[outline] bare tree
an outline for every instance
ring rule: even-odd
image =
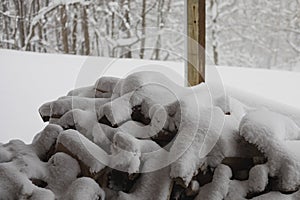
[[[77,5],[74,5],[74,15],[72,31],[72,51],[75,55],[76,54],[77,40],[77,26],[78,16],[77,11],[78,13]]]
[[[218,65],[218,46],[217,48],[218,43],[216,33],[217,35],[217,27],[218,11],[218,4],[217,0],[211,0],[210,9],[211,9],[212,17],[212,26],[211,30],[212,38],[212,47],[214,63],[216,65]]]
[[[4,38],[1,38],[6,40],[4,44],[0,44],[2,45],[6,48],[10,48],[10,45],[8,41],[9,41],[9,32],[10,26],[9,28],[10,22],[10,17],[8,17],[4,14],[2,14],[2,19],[3,17],[2,24],[3,35],[2,37]],[[8,6],[6,5],[9,3],[5,0],[1,0],[2,7],[3,11],[3,13],[6,13],[8,10]]]
[[[159,60],[160,60],[160,52],[162,44],[162,37],[161,33],[162,29],[166,26],[166,19],[167,15],[169,12],[171,8],[171,0],[169,0],[167,4],[167,8],[165,10],[164,7],[166,2],[164,1],[166,0],[158,0],[157,15],[157,25],[158,33],[156,42],[153,54],[152,55],[152,59]]]
[[[25,28],[24,23],[25,19],[24,14],[24,1],[22,0],[13,0],[15,7],[17,15],[17,25],[19,32],[18,37],[19,35],[19,43],[21,48],[25,46]]]
[[[142,20],[141,25],[142,26],[141,29],[142,36],[140,48],[140,52],[139,55],[142,60],[144,57],[145,47],[146,39],[145,35],[146,37],[146,13],[147,15],[146,10],[146,0],[143,0],[142,5],[142,11],[141,16]]]
[[[90,53],[90,42],[89,29],[88,18],[87,13],[88,5],[83,5],[82,10],[82,26],[84,34],[84,44],[85,50],[84,54],[87,55],[91,54]]]
[[[146,38],[150,37],[154,38],[154,42],[149,41],[149,45],[155,46],[159,49],[158,45],[165,41],[155,32],[151,32],[145,27],[161,26],[166,21],[181,17],[178,15],[173,15],[173,19],[167,19],[168,5],[169,0],[151,0],[147,1],[125,0],[86,1],[78,0],[67,1],[33,0],[14,0],[10,2],[7,0],[0,0],[0,25],[3,29],[1,33],[1,43],[3,47],[30,51],[47,52],[68,53],[90,55],[113,56],[120,56],[128,58],[136,57],[145,58],[151,58],[151,52],[145,52],[145,47],[148,41]],[[181,49],[178,42],[174,43],[166,41],[167,47],[174,50]],[[159,51],[157,51],[157,59],[166,59],[166,56],[161,56]],[[159,10],[157,6],[160,1],[160,7],[164,10]],[[160,17],[156,20],[158,10]],[[178,8],[184,4],[177,4]],[[131,49],[140,49],[135,52]],[[179,48],[174,48],[175,44]],[[163,20],[163,23],[158,22]]]
[[[121,5],[124,10],[124,19],[122,21],[121,26],[121,30],[123,30],[125,32],[126,36],[127,39],[131,38],[131,29],[130,31],[131,25],[130,16],[129,10],[131,9],[130,5],[131,1],[129,0],[122,0],[121,3]],[[121,56],[127,58],[132,58],[131,46],[125,46],[127,47],[123,47],[122,50]]]
[[[61,33],[63,48],[65,53],[69,53],[68,35],[67,22],[67,16],[66,9],[66,5],[61,5],[60,8],[60,15],[61,29]]]
[[[40,43],[43,39],[43,31],[42,24],[41,20],[39,20],[38,27],[38,36]],[[41,8],[40,4],[40,0],[35,0],[37,7],[37,12],[36,10],[37,14],[39,12]],[[41,46],[40,48],[39,46],[39,52],[43,51],[42,50]],[[45,51],[44,47],[43,50],[44,51]]]

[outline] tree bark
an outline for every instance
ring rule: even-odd
[[[67,20],[66,5],[62,5],[60,9],[60,14],[61,30],[61,38],[62,36],[63,49],[65,53],[69,53],[68,36],[68,31],[66,26]]]
[[[127,38],[131,38],[131,33],[129,28],[128,30],[126,23],[130,26],[130,18],[129,14],[130,6],[130,0],[122,0],[122,3],[121,3],[123,7],[127,5],[128,9],[125,10],[124,17],[126,21],[125,23],[123,20],[122,25],[123,32],[124,31],[126,32],[126,36]],[[122,54],[121,56],[125,58],[132,58],[131,46],[126,46],[128,47],[123,47],[122,50]]]
[[[44,39],[47,43],[48,41],[48,34],[47,29],[44,25],[43,29],[43,33]],[[45,5],[43,6],[48,7],[49,3],[49,0],[46,0],[45,3]],[[47,24],[48,18],[46,15],[45,18],[44,18]],[[45,48],[44,51],[47,52],[47,48]]]
[[[145,37],[146,33],[146,0],[143,0],[142,7],[142,11],[141,15],[142,19],[142,25],[141,23],[142,27],[141,28],[142,36],[140,50],[140,51],[139,55],[142,60],[144,58],[145,46],[146,41]]]
[[[87,10],[88,6],[83,6],[82,24],[84,35],[84,47],[85,49],[84,53],[85,55],[89,55],[90,53],[90,45],[89,28],[88,21]]]
[[[78,6],[74,5],[74,17],[73,22],[72,37],[72,53],[75,54],[77,53],[77,48],[76,50],[77,44],[77,26],[78,16],[77,11],[78,13],[77,7]]]
[[[155,60],[159,60],[160,58],[161,42],[162,42],[161,37],[160,31],[161,31],[164,25],[163,11],[164,3],[165,5],[165,0],[159,0],[158,7],[157,13],[158,11],[157,20],[157,24],[158,34],[156,42],[155,47],[152,58]],[[168,12],[167,10],[166,12]]]
[[[3,16],[3,31],[5,35],[4,37],[8,42],[9,40],[9,20],[11,20],[7,17]],[[6,0],[2,0],[1,3],[2,1],[2,7],[4,14],[7,10],[8,12],[7,2]],[[5,47],[3,43],[2,46],[9,49],[10,47],[10,45],[7,41]]]
[[[216,11],[215,16],[213,16],[212,23],[212,46],[213,54],[214,64],[217,65],[219,64],[218,57],[218,44],[217,37],[216,33],[217,35],[217,31],[216,29],[217,25],[218,11],[217,13],[218,6],[216,0],[211,0],[211,9],[213,14],[214,10],[213,12],[214,8]]]
[[[36,1],[38,0],[33,0],[30,8],[29,14],[28,17],[30,22],[34,16],[35,16],[37,11],[36,10]],[[30,50],[35,52],[36,50],[36,43],[35,41],[32,45],[29,45],[25,48],[28,48],[29,46]],[[26,35],[27,35],[31,34],[29,33],[30,29],[30,23],[27,24],[28,27],[26,29]],[[35,32],[35,31],[35,29],[33,35],[37,34]]]
[[[41,45],[43,38],[43,32],[41,22],[41,20],[38,24],[38,32],[39,42]],[[40,4],[39,0],[36,0],[37,8],[37,12],[36,10],[37,14],[39,12],[41,8],[40,9]],[[39,50],[40,53],[42,50],[42,48],[41,47],[38,48]]]
[[[19,48],[23,48],[25,45],[25,38],[24,21],[24,4],[23,0],[14,0],[14,3],[16,11],[18,17],[17,22],[18,29],[19,31]]]
[[[24,2],[23,0],[19,0],[20,17],[19,23],[21,24],[19,24],[20,28],[20,35],[21,47],[23,48],[25,45],[25,36],[26,38],[25,33],[25,17],[24,10],[25,12]]]

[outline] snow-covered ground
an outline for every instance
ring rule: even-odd
[[[137,60],[102,58],[90,58],[79,56],[44,54],[6,50],[0,50],[0,85],[1,98],[0,103],[0,123],[1,129],[0,140],[3,144],[13,138],[18,138],[29,143],[35,134],[41,130],[45,125],[39,116],[38,109],[44,102],[55,99],[59,96],[65,95],[72,88],[81,86],[90,85],[101,75],[124,76],[138,68],[143,70],[151,68],[151,70],[165,72],[168,77],[178,83],[183,83],[184,71],[184,63],[162,62],[143,60]],[[300,93],[297,88],[300,84],[300,73],[294,73],[282,71],[275,71],[229,67],[217,67],[225,85],[232,87],[289,105],[300,109]]]
[[[300,92],[299,88],[300,82],[300,73],[298,72],[282,71],[263,69],[244,68],[230,67],[218,67],[218,70],[222,78],[225,85],[250,93],[285,104],[299,108],[300,108]]]

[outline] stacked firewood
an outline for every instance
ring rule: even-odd
[[[50,123],[33,140],[32,144],[27,145],[17,139],[0,146],[0,199],[79,199],[105,199],[136,200],[203,199],[207,200],[266,199],[298,199],[300,195],[297,191],[300,184],[300,160],[286,143],[300,139],[300,129],[290,118],[267,110],[259,110],[248,107],[235,99],[224,95],[211,95],[208,84],[203,84],[190,88],[178,86],[163,75],[155,72],[137,72],[123,79],[102,76],[93,86],[72,90],[65,96],[41,106],[39,111],[43,120]]]

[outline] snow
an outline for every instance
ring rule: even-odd
[[[216,108],[200,108],[199,116],[197,116],[197,112],[191,112],[191,110],[182,110],[182,121],[180,125],[176,139],[174,143],[171,148],[171,153],[182,155],[178,160],[171,164],[171,174],[170,174],[172,178],[181,178],[187,187],[193,176],[197,171],[205,162],[205,157],[217,141],[218,136],[221,134],[221,131],[224,120],[224,113],[220,109]]]
[[[264,69],[242,68],[233,67],[225,66],[219,66],[217,68],[220,75],[226,88],[230,87],[236,89],[236,90],[245,92],[247,94],[253,95],[256,97],[263,97],[269,100],[273,101],[300,109],[300,95],[298,85],[299,87],[300,73],[298,72],[279,71]]]
[[[96,106],[100,106],[104,104],[109,101],[107,99],[93,98],[79,97],[75,96],[69,97],[67,96],[54,101],[49,103],[44,103],[39,110],[42,117],[58,118],[62,116],[69,111],[75,108],[87,111],[94,111],[96,107]]]
[[[113,77],[106,76],[99,78],[99,80],[95,82],[94,88],[98,91],[102,91],[104,94],[101,95],[106,95],[102,97],[109,97],[111,96],[116,85],[120,80],[119,78]],[[98,96],[101,97],[103,96]]]
[[[62,196],[68,187],[72,182],[76,180],[80,172],[80,167],[78,163],[75,159],[68,155],[64,153],[56,153],[56,154],[52,156],[48,162],[47,169],[48,167],[48,172],[44,181],[48,183],[47,188],[48,189],[49,189],[58,197]]]
[[[257,165],[251,169],[249,173],[249,191],[252,192],[263,192],[265,189],[268,183],[268,180],[269,170],[266,165]]]
[[[43,54],[0,49],[0,58],[1,62],[0,73],[0,84],[6,87],[0,87],[1,96],[0,105],[1,112],[0,116],[1,120],[2,134],[0,134],[0,142],[7,143],[10,139],[15,138],[21,139],[28,143],[32,141],[33,136],[45,127],[37,111],[41,104],[57,97],[67,94],[70,89],[93,85],[96,80],[103,75],[110,76],[124,77],[129,72],[146,69],[157,71],[168,72],[171,79],[178,83],[183,83],[182,75],[184,74],[183,63],[165,62],[125,59],[100,58],[79,56],[48,54]],[[26,127],[26,129],[20,129],[20,127]]]
[[[73,182],[72,183],[66,192],[62,199],[67,200],[80,200],[87,199],[92,200],[105,199],[105,193],[93,179],[85,177],[81,177],[83,178],[79,178]]]
[[[166,72],[169,78],[179,84],[183,84],[184,67],[183,63],[165,62],[161,62],[145,60],[141,60],[102,58],[91,58],[87,59],[83,56],[78,56],[47,54],[43,54],[28,52],[24,52],[0,49],[0,56],[1,62],[0,75],[1,85],[5,85],[0,91],[2,95],[0,107],[2,111],[0,115],[3,123],[1,123],[3,134],[0,135],[0,142],[6,142],[12,138],[18,138],[30,143],[34,134],[40,131],[45,125],[41,123],[39,115],[36,111],[39,106],[50,99],[54,99],[67,93],[71,88],[89,86],[103,74],[110,76],[124,77],[129,72],[133,72],[137,70],[150,69],[156,71]],[[300,109],[300,96],[297,89],[300,73],[295,73],[280,71],[227,67],[218,67],[218,70],[226,86],[237,88],[239,92],[243,91],[273,100]],[[23,118],[28,113],[33,113],[30,117]],[[26,96],[28,100],[18,101]],[[27,127],[25,132],[19,127]],[[17,122],[18,126],[14,126]],[[169,69],[172,69],[171,73]]]
[[[119,170],[125,171],[131,174],[140,172],[140,167],[142,171],[150,170],[153,171],[155,170],[151,170],[152,165],[147,165],[147,162],[150,162],[151,158],[148,154],[157,151],[162,148],[156,143],[150,140],[140,140],[126,133],[121,132],[117,132],[114,136],[113,140],[112,151],[112,155],[117,157],[112,157],[111,166]],[[119,161],[122,160],[122,162]]]
[[[298,106],[296,105],[292,106],[277,102],[275,100],[271,100],[264,96],[258,96],[253,94],[229,87],[227,89],[228,96],[229,95],[233,97],[240,102],[244,102],[242,103],[247,106],[243,108],[240,107],[239,110],[243,111],[244,110],[248,110],[248,111],[254,108],[257,108],[268,109],[271,111],[276,112],[289,117],[290,118],[299,126],[300,126],[300,110]]]
[[[224,158],[241,157],[250,158],[258,156],[260,156],[260,154],[257,150],[257,149],[250,145],[239,135],[239,131],[238,127],[240,122],[240,120],[238,120],[232,115],[228,116],[225,116],[224,127],[223,125],[222,132],[218,140],[211,151],[208,154],[207,160],[207,164],[212,167],[216,167],[221,163]]]
[[[296,200],[300,198],[300,193],[298,190],[298,192],[291,194],[287,195],[289,194],[283,194],[279,192],[272,192],[262,195],[258,197],[253,198],[253,200],[267,200],[271,199],[274,200]]]
[[[170,192],[172,188],[172,180],[169,176],[169,171],[170,171],[169,167],[168,167],[157,171],[148,173],[143,173],[137,183],[136,182],[137,186],[132,193],[128,194],[127,194],[123,192],[119,192],[119,198],[113,198],[111,199],[128,200],[135,200],[144,199],[146,198],[150,200],[154,200],[159,199],[159,200],[168,199],[169,197]]]
[[[72,110],[71,110],[62,116],[57,122],[57,124],[58,124],[65,129],[75,128],[82,134],[86,137],[91,140],[93,139],[93,133],[91,129],[92,128],[97,124],[97,119],[96,114],[90,111],[86,111],[78,109],[74,109]]]
[[[40,133],[35,136],[31,144],[27,145],[19,140],[13,140],[0,146],[0,184],[6,187],[0,191],[5,198],[24,198],[28,196],[51,199],[97,199],[106,197],[110,199],[167,199],[171,197],[179,184],[182,189],[182,195],[195,195],[197,199],[206,199],[211,200],[224,199],[228,200],[245,199],[252,195],[262,199],[272,196],[290,199],[297,198],[298,194],[297,190],[300,185],[300,164],[298,147],[300,138],[299,113],[290,107],[266,100],[251,97],[237,93],[231,88],[225,91],[212,81],[211,75],[208,82],[190,88],[175,84],[165,76],[157,72],[137,71],[125,77],[115,78],[100,76],[83,88],[76,89],[44,105],[39,109],[42,119],[50,122]],[[213,179],[203,184],[201,176],[206,173]],[[130,188],[114,187],[116,183],[124,184]],[[275,192],[290,193],[284,196]],[[135,120],[133,112],[139,116]],[[168,144],[164,143],[167,136]],[[13,190],[17,193],[10,194]]]
[[[35,134],[41,130],[45,126],[42,122],[38,113],[37,110],[42,103],[56,98],[64,94],[69,90],[74,87],[75,78],[79,71],[79,67],[84,61],[82,58],[73,56],[65,56],[49,55],[19,52],[19,51],[0,50],[1,63],[0,72],[1,91],[1,121],[2,133],[0,137],[1,142],[6,142],[13,138],[19,138],[29,143]],[[57,70],[52,70],[57,66]],[[67,80],[65,76],[69,77]],[[77,68],[72,66],[78,66]]]
[[[132,95],[132,93],[127,93],[121,97],[117,98],[110,102],[108,102],[102,106],[97,110],[97,115],[98,119],[100,119],[105,116],[110,122],[113,125],[119,125],[127,121],[131,118],[131,106],[129,102],[130,99]]]
[[[300,130],[298,126],[292,121],[288,118],[282,115],[266,110],[257,110],[249,113],[245,115],[240,124],[240,134],[250,143],[255,144],[260,151],[265,154],[268,159],[267,163],[265,164],[268,169],[268,173],[270,177],[275,177],[276,175],[279,179],[279,188],[285,191],[294,191],[300,184],[300,160],[297,160],[295,156],[290,153],[285,143],[286,140],[295,140],[299,139],[300,134]]]
[[[42,154],[38,148],[41,142],[45,142],[45,145],[51,145],[47,142],[53,142],[52,139],[47,140],[47,136],[56,135],[57,129],[56,125],[49,125],[40,134],[32,145],[27,145],[20,141],[16,140],[2,146],[0,150],[2,151],[10,152],[10,158],[6,160],[2,160],[0,166],[0,172],[1,198],[6,199],[24,199],[29,196],[33,199],[56,199],[62,196],[70,184],[77,179],[80,172],[80,168],[78,162],[70,156],[64,153],[56,153],[46,162],[41,161],[38,155]],[[46,184],[43,188],[37,184],[42,181]],[[43,151],[48,147],[44,147]]]
[[[39,133],[35,136],[31,145],[35,150],[40,159],[44,160],[46,156],[47,158],[47,154],[50,150],[53,145],[55,145],[57,138],[62,129],[60,126],[52,125],[54,124],[49,124]]]
[[[100,162],[100,159],[95,158],[94,155],[98,155],[98,157],[102,157],[101,161],[102,159],[103,161],[103,155],[105,155],[105,152],[100,148],[96,145],[90,141],[78,132],[74,130],[66,130],[60,134],[57,140],[57,148],[62,151],[65,151],[65,149],[82,162],[88,169],[90,173],[97,173],[101,171],[105,167],[103,163]]]
[[[210,200],[222,200],[226,197],[228,190],[228,186],[230,182],[230,179],[232,175],[231,169],[227,166],[225,165],[219,165],[215,170],[212,182],[208,184],[201,188],[199,193],[195,200],[205,199]]]
[[[198,181],[194,180],[193,179],[190,183],[190,184],[187,191],[187,196],[194,196],[198,194],[200,189],[200,186]]]

